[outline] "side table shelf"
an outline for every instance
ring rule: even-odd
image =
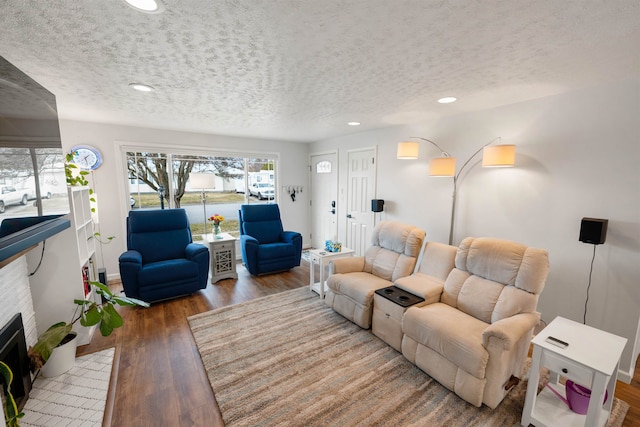
[[[309,250],[310,260],[310,289],[319,294],[320,298],[324,300],[324,297],[326,286],[325,268],[332,259],[344,257],[353,256],[355,252],[353,249],[343,248],[340,252],[330,252],[319,249],[313,249]],[[319,281],[315,282],[315,267],[316,263],[319,267]]]
[[[524,427],[532,424],[537,427],[604,427],[611,412],[620,358],[626,344],[627,339],[560,317],[557,317],[532,340],[533,350],[531,369],[521,423]],[[541,367],[547,367],[550,372],[549,385],[561,395],[565,395],[564,386],[558,383],[561,375],[591,390],[591,398],[587,414],[583,415],[575,413],[546,387],[538,395],[537,390]],[[562,348],[547,341],[550,336],[569,343],[568,347]],[[609,393],[607,401],[603,404],[605,393]]]
[[[220,280],[230,278],[237,279],[236,262],[236,238],[227,233],[222,233],[217,240],[213,235],[208,235],[206,240],[209,246],[210,252],[211,283],[215,283]]]

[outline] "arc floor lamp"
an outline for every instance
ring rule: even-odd
[[[496,138],[485,144],[470,156],[464,163],[460,169],[456,172],[456,158],[443,149],[436,143],[428,139],[420,137],[411,137],[411,138],[423,140],[435,146],[441,153],[440,157],[431,158],[429,162],[429,175],[436,177],[453,177],[453,187],[451,217],[450,223],[449,242],[451,246],[453,239],[457,194],[458,179],[463,171],[469,164],[474,157],[483,151],[482,167],[513,167],[515,163],[515,145],[490,145],[497,140],[501,141],[500,137]],[[397,149],[397,159],[417,159],[419,151],[419,141],[405,141],[399,143]]]

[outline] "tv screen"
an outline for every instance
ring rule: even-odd
[[[66,221],[63,217],[69,210],[64,164],[65,157],[61,143],[55,96],[0,55],[0,262],[50,236],[52,232],[61,232],[61,222]]]

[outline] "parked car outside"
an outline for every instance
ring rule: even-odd
[[[17,189],[14,187],[9,185],[1,186],[0,193],[0,213],[4,213],[7,206],[17,204],[26,205],[29,198],[28,189]]]
[[[256,196],[259,200],[268,199],[274,199],[275,195],[275,188],[269,183],[263,182],[261,183],[256,183],[252,184],[249,188],[249,192],[251,196]]]

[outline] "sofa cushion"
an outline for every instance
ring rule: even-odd
[[[374,292],[378,289],[384,288],[392,285],[392,283],[386,280],[364,272],[353,272],[346,274],[334,274],[330,276],[327,282],[328,287],[334,291],[334,293],[344,295],[361,304],[368,305],[372,304]]]
[[[393,221],[383,221],[375,228],[372,238],[372,246],[368,248],[365,254],[365,263],[363,271],[392,282],[401,277],[405,277],[413,273],[422,245],[426,233],[417,227]]]
[[[445,283],[441,301],[485,322],[490,323],[524,312],[534,312],[537,305],[538,295],[544,286],[549,267],[547,252],[541,249],[527,247],[521,244],[501,239],[468,237],[461,242],[455,260],[455,268],[449,275]]]
[[[198,276],[198,264],[190,260],[182,258],[146,264],[138,274],[138,282],[140,287],[153,286],[162,283],[178,282],[186,278]]]
[[[399,279],[394,282],[395,286],[410,293],[421,297],[425,299],[425,303],[428,304],[439,301],[444,285],[444,281],[435,277],[428,275],[419,272]]]
[[[258,248],[258,257],[264,260],[284,258],[289,258],[295,256],[296,252],[296,247],[290,243],[282,242],[276,242],[278,243],[261,244]]]
[[[444,281],[455,266],[455,260],[457,253],[457,247],[432,241],[426,243],[417,272],[440,279],[444,282]]]
[[[464,313],[448,305],[441,303],[435,303],[421,307],[412,307],[407,310],[403,318],[402,325],[403,333],[418,343],[433,350],[465,371],[477,378],[484,378],[489,355],[482,343],[482,333],[487,328],[488,324]]]

